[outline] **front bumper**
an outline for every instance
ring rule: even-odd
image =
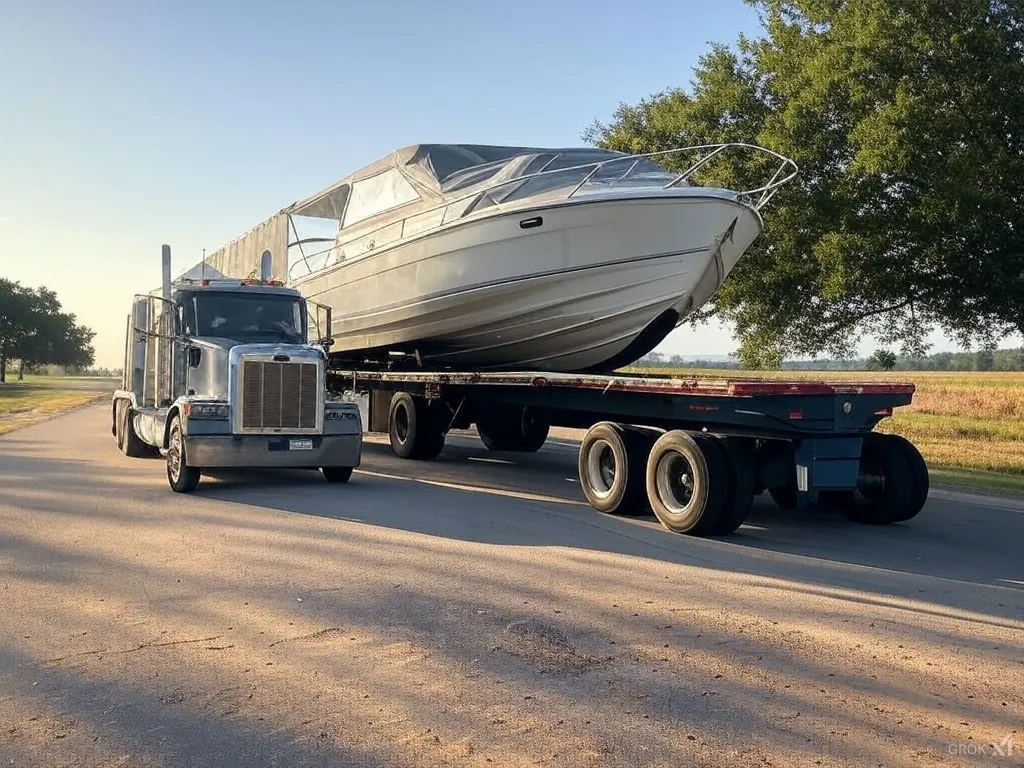
[[[361,459],[362,433],[333,435],[191,435],[185,437],[185,450],[188,463],[197,468],[251,467],[284,468],[358,467]]]

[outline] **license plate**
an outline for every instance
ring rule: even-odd
[[[313,443],[312,439],[289,439],[289,450],[313,450]]]

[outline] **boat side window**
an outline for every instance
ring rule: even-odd
[[[420,196],[409,182],[396,169],[389,169],[379,174],[353,183],[345,214],[343,226],[348,227],[382,213],[419,200]]]

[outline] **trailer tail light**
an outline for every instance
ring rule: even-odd
[[[803,411],[800,409],[790,409],[787,417],[791,420],[799,420],[803,419]]]
[[[875,411],[873,415],[885,417],[892,416],[894,410],[890,407],[886,407]]]

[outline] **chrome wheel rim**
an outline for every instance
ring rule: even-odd
[[[403,405],[398,407],[395,414],[395,424],[396,436],[399,442],[403,444],[407,441],[409,433],[409,426],[410,420],[407,408]]]
[[[656,466],[656,486],[660,499],[668,511],[675,515],[684,515],[692,503],[695,491],[695,479],[693,470],[687,458],[677,451],[671,451],[660,457]]]
[[[614,484],[617,468],[617,464],[612,446],[607,440],[598,439],[591,446],[588,453],[586,466],[588,483],[592,491],[597,498],[607,498],[611,493]]]
[[[168,449],[168,466],[173,480],[177,482],[180,476],[181,468],[181,459],[182,449],[180,429],[176,425],[171,432]]]

